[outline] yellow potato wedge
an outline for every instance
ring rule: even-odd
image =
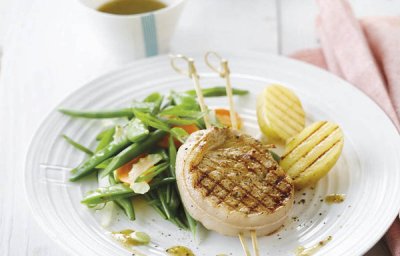
[[[296,135],[304,129],[305,125],[305,114],[299,99],[290,89],[280,85],[272,85],[265,88],[263,92],[257,97],[257,117],[260,129],[267,138],[272,141],[285,141],[289,138]]]
[[[342,131],[338,125],[327,121],[320,121],[314,123],[307,127],[300,133],[296,136],[291,138],[286,145],[284,154],[282,155],[280,163],[281,166],[293,180],[297,190],[314,184],[320,179],[328,173],[330,169],[334,166],[340,155],[343,147],[344,140]]]

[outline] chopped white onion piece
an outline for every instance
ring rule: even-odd
[[[162,160],[162,156],[159,154],[150,154],[145,157],[141,158],[140,158],[138,162],[132,165],[131,171],[129,173],[129,178],[131,186],[130,186],[133,191],[137,193],[143,194],[147,192],[150,188],[147,182],[141,182],[135,183],[135,181],[141,174],[149,169]]]
[[[144,194],[148,192],[150,188],[150,187],[148,183],[143,181],[144,182],[137,182],[131,183],[130,188],[136,193],[140,194]]]

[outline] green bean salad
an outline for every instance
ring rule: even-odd
[[[62,136],[70,145],[86,154],[87,158],[70,172],[70,182],[76,182],[89,175],[96,175],[100,179],[107,179],[109,185],[101,187],[87,193],[81,202],[89,207],[98,207],[114,201],[131,221],[135,220],[135,207],[133,198],[142,197],[163,218],[173,223],[180,228],[195,232],[197,223],[186,211],[181,201],[175,178],[175,165],[177,149],[185,141],[189,134],[197,130],[204,129],[203,117],[206,113],[201,112],[194,90],[183,92],[172,91],[165,95],[158,93],[149,94],[143,101],[133,101],[130,107],[112,110],[103,110],[93,111],[65,109],[59,109],[60,112],[74,118],[103,118],[124,119],[124,125],[116,124],[108,127],[95,136],[97,145],[94,150],[82,145],[66,135]],[[226,87],[203,88],[203,97],[215,97],[226,96]],[[233,95],[244,95],[249,93],[245,90],[233,89]],[[224,126],[217,118],[212,118],[214,126]]]

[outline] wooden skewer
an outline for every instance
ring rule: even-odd
[[[238,234],[240,242],[245,253],[245,256],[251,256],[250,252],[247,246],[247,244],[244,237],[242,233],[239,233],[239,236]]]
[[[211,124],[209,116],[208,111],[207,105],[205,103],[199,80],[199,76],[195,67],[194,60],[183,55],[178,54],[180,55],[171,55],[171,65],[178,73],[189,76],[192,80],[194,85],[201,111],[204,113],[204,121],[207,129],[211,128]],[[177,59],[181,59],[187,62],[188,66],[188,71],[186,72],[177,66],[175,62]]]
[[[259,249],[257,235],[255,230],[251,230],[251,236],[253,249],[255,256],[259,256]]]
[[[196,92],[200,107],[201,111],[206,114],[204,114],[204,121],[207,129],[211,128],[211,123],[209,118],[208,109],[207,105],[205,103],[203,94],[200,86],[198,74],[193,72],[192,79],[194,83]],[[190,62],[189,64],[195,71],[195,67],[193,62]]]
[[[232,125],[232,128],[237,130],[239,128],[238,126],[238,122],[234,106],[233,96],[231,83],[230,78],[230,71],[229,69],[227,60],[223,60],[221,63],[221,65],[223,68],[225,74],[226,86],[227,98],[228,96],[230,111],[230,117]]]
[[[208,67],[219,74],[221,78],[224,78],[226,83],[226,90],[227,96],[229,103],[230,117],[232,125],[232,128],[237,130],[239,128],[238,126],[238,122],[234,106],[233,96],[231,83],[230,76],[230,71],[227,60],[222,58],[220,55],[215,52],[210,51],[205,54],[205,61]],[[218,60],[219,60],[220,68],[216,68],[211,62],[210,58],[213,56]]]

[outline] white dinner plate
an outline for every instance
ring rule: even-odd
[[[344,132],[345,140],[342,155],[333,170],[312,189],[297,192],[295,205],[284,227],[272,235],[258,238],[262,255],[292,255],[299,245],[309,247],[332,235],[332,240],[319,250],[316,255],[361,255],[374,245],[383,235],[398,213],[400,204],[400,137],[391,121],[375,103],[353,86],[335,76],[309,65],[277,56],[259,55],[242,55],[229,54],[233,87],[250,90],[250,95],[235,98],[237,109],[245,123],[245,130],[258,138],[260,134],[256,119],[255,98],[266,85],[273,83],[282,84],[294,90],[303,103],[308,123],[319,120],[328,120],[338,123]],[[88,179],[74,183],[68,182],[69,170],[79,164],[86,157],[66,143],[59,135],[66,134],[85,145],[94,146],[94,137],[109,121],[70,118],[61,114],[55,109],[45,120],[34,137],[26,161],[25,182],[28,199],[36,219],[47,233],[73,255],[132,255],[129,251],[111,238],[110,232],[129,228],[146,232],[152,237],[152,244],[135,248],[144,255],[165,255],[164,249],[176,245],[183,245],[191,248],[196,255],[215,255],[223,253],[230,255],[244,255],[237,238],[223,236],[211,231],[200,234],[195,240],[190,232],[181,230],[158,216],[152,209],[137,201],[137,220],[133,222],[127,220],[123,214],[119,212],[110,228],[102,228],[97,214],[79,202],[87,191],[97,187],[97,181]],[[128,106],[133,99],[141,99],[152,92],[182,91],[192,88],[191,80],[173,72],[166,55],[139,61],[101,77],[85,85],[67,97],[59,106],[76,109],[107,109]],[[223,85],[224,81],[205,67],[201,57],[197,57],[202,87]],[[344,203],[329,205],[322,201],[326,195],[333,193],[346,194]],[[206,99],[210,107],[227,106],[227,98]]]

